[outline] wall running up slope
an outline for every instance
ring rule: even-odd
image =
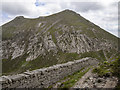
[[[78,60],[73,61],[62,64],[59,64],[55,65],[45,68],[35,70],[27,72],[23,72],[25,73],[9,76],[1,76],[0,79],[0,83],[2,86],[2,88],[38,88],[47,87],[51,85],[65,77],[72,74],[77,71],[84,67],[88,66],[95,65],[98,63],[97,59],[88,57],[86,58],[85,58]]]

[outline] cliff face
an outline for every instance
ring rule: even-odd
[[[16,18],[8,23],[2,26],[2,33],[3,31],[2,40],[3,38],[2,44],[2,48],[3,56],[2,54],[3,68],[3,73],[20,72],[27,70],[31,70],[39,68],[48,66],[59,63],[63,63],[72,60],[78,59],[86,56],[85,54],[84,56],[85,53],[90,54],[88,56],[92,55],[92,54],[97,52],[98,58],[103,59],[107,59],[114,56],[112,52],[114,49],[114,55],[118,47],[118,43],[117,40],[118,38],[105,31],[99,27],[87,20],[78,14],[70,10],[66,10],[46,17],[41,17],[34,19],[28,19],[21,16]]]

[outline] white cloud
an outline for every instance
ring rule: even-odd
[[[95,12],[91,11],[90,11],[86,13],[83,12],[82,14],[81,12],[82,16],[83,16],[89,20],[93,22],[98,25],[104,29],[117,36],[118,36],[118,32],[117,34],[118,30],[118,8],[117,3],[114,3],[114,6],[113,3],[110,3],[110,4],[106,6],[103,10],[93,11]]]

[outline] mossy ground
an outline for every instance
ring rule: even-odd
[[[113,60],[109,61],[110,62],[106,61],[105,61],[98,66],[98,67],[93,69],[93,72],[98,74],[100,77],[105,76],[114,76],[118,77],[118,81],[119,80],[117,87],[116,85],[116,88],[120,88],[120,54],[118,57]]]

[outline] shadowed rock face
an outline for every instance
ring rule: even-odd
[[[50,65],[64,62],[65,60],[66,54],[61,60],[60,58],[62,54],[60,53],[75,53],[79,56],[81,53],[90,52],[94,52],[102,50],[104,50],[108,51],[112,49],[117,50],[117,38],[89,21],[85,19],[81,16],[70,10],[66,10],[59,13],[50,16],[37,18],[35,19],[28,19],[21,16],[16,18],[8,23],[2,26],[3,30],[3,37],[2,35],[3,40],[2,44],[3,56],[2,55],[3,63],[3,68],[9,64],[9,67],[14,68],[15,64],[16,65],[20,66],[16,69],[18,69],[22,67],[28,67],[26,66],[28,63],[29,68],[38,68],[29,66],[32,61],[35,63],[40,63],[37,65],[41,65],[41,61],[37,61],[38,57],[42,57],[43,62],[45,59],[49,64],[50,60],[55,63],[50,64]],[[5,73],[9,71],[10,73],[10,69],[8,71],[3,69],[3,73],[5,70]],[[51,60],[51,54],[53,58]],[[43,66],[47,63],[42,63],[44,64]],[[73,56],[73,60],[75,59]]]

